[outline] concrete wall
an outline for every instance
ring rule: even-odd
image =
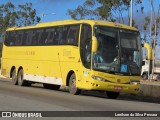
[[[150,97],[148,96],[153,97],[160,97],[160,82],[158,81],[145,81],[141,82],[140,90],[140,94],[143,96],[147,96]]]

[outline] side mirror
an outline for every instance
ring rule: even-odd
[[[152,60],[152,50],[149,44],[145,43],[141,45],[143,46],[141,47],[145,47],[146,48],[148,53],[147,58],[147,60]]]
[[[92,52],[97,52],[98,48],[98,42],[96,37],[94,36],[92,36]]]
[[[145,64],[145,61],[142,61],[142,66],[146,65]]]

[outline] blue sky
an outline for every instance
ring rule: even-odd
[[[33,9],[34,7],[37,11],[37,15],[41,17],[42,17],[42,13],[46,14],[48,14],[43,17],[43,21],[45,22],[58,20],[71,19],[69,15],[67,15],[67,10],[69,9],[73,9],[77,7],[78,5],[83,4],[83,1],[85,0],[0,0],[0,4],[3,4],[9,2],[9,1],[16,5],[19,4],[25,4],[27,2],[31,2],[33,5]],[[51,14],[54,13],[55,13],[55,15]]]
[[[15,4],[15,5],[20,4],[25,4],[27,2],[31,2],[33,5],[33,9],[34,7],[37,11],[38,12],[37,15],[41,16],[42,13],[46,14],[48,14],[44,16],[43,21],[45,22],[58,20],[71,19],[69,15],[67,15],[67,10],[69,9],[73,9],[77,7],[78,5],[82,5],[85,0],[0,0],[0,4],[3,4],[9,2],[9,1]],[[145,13],[144,13],[145,15],[149,14],[150,10],[150,6],[149,1],[151,0],[142,0],[143,2],[144,7],[145,5]],[[160,4],[160,0],[153,0],[154,2],[155,11],[158,11],[158,5]],[[55,15],[52,15],[52,13],[55,13]],[[137,17],[136,15],[135,17]]]
[[[0,5],[3,4],[8,3],[6,2],[11,2],[17,6],[19,4],[25,4],[27,2],[31,2],[33,4],[33,8],[37,10],[37,15],[41,17],[42,17],[42,13],[46,14],[41,21],[46,22],[58,20],[72,19],[71,18],[67,13],[67,10],[70,9],[75,9],[78,5],[82,5],[83,4],[85,0],[0,0]],[[145,16],[151,15],[150,14],[151,7],[150,4],[150,0],[142,0],[144,7],[144,13],[143,17],[141,15],[134,14],[134,20],[135,18],[138,22],[143,24],[143,18]],[[157,14],[159,3],[160,5],[160,0],[153,0],[153,4],[156,12]],[[157,56],[160,60],[160,54],[157,54]],[[160,47],[159,48],[158,46],[157,51],[160,51]],[[134,11],[136,10],[135,6],[133,6]],[[55,13],[54,15],[51,13]],[[160,40],[159,41],[160,43]]]

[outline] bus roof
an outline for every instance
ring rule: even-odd
[[[39,28],[46,27],[55,26],[66,25],[75,24],[86,23],[92,25],[100,25],[112,27],[119,28],[127,29],[131,30],[138,31],[136,28],[132,27],[122,24],[111,22],[99,20],[61,20],[61,21],[45,22],[36,24],[35,26],[30,26],[20,27],[16,27],[8,28],[7,31],[17,30],[21,30],[35,28]]]

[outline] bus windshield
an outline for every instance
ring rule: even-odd
[[[97,52],[93,54],[93,61],[92,68],[95,70],[103,71],[111,73],[120,73],[132,75],[139,75],[140,73],[140,49],[139,43],[140,39],[139,34],[138,32],[123,30],[115,28],[110,28],[103,26],[96,26],[95,29],[95,35],[98,41],[98,50]]]

